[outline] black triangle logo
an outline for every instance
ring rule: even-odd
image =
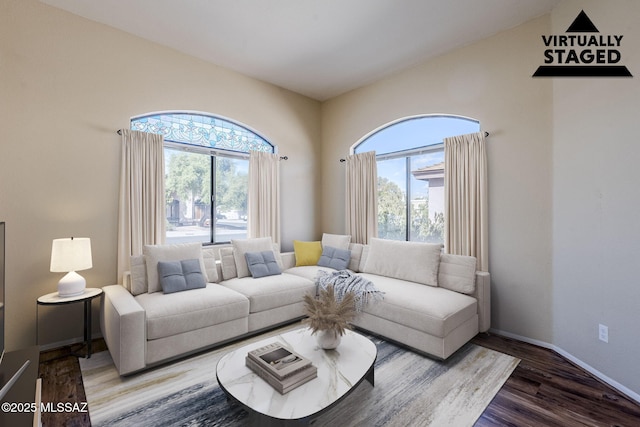
[[[566,32],[593,33],[593,32],[598,33],[599,31],[590,19],[583,10],[582,10],[573,22],[569,27]]]

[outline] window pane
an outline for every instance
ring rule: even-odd
[[[378,236],[381,238],[399,240],[406,240],[406,226],[407,222],[406,213],[406,158],[399,158],[377,162],[378,172]]]
[[[216,157],[216,180],[215,189],[216,215],[214,233],[214,243],[228,242],[232,239],[241,239],[247,237],[247,206],[248,184],[248,160]]]
[[[131,125],[132,130],[162,134],[165,140],[194,145],[243,152],[247,153],[251,150],[269,152],[273,152],[274,147],[268,141],[241,125],[214,116],[192,113],[170,113],[169,112],[139,117],[132,120]]]
[[[211,242],[211,234],[210,215],[211,209],[210,197],[211,169],[211,157],[203,154],[190,153],[169,148],[165,148],[165,179],[167,227],[166,238],[166,243]]]
[[[410,240],[434,243],[443,243],[444,239],[444,151],[432,153],[411,157],[411,176],[410,180],[411,190],[411,217]]]
[[[475,120],[457,116],[427,115],[416,117],[411,117],[394,122],[373,132],[354,147],[354,152],[359,153],[374,150],[378,159],[378,215],[379,237],[390,239],[421,241],[436,243],[444,243],[444,158],[443,139],[447,137],[471,133],[480,131],[480,123]]]
[[[417,148],[442,143],[444,138],[459,135],[480,131],[479,123],[474,120],[453,116],[425,116],[408,119],[395,123],[376,132],[363,141],[354,149],[355,154],[373,150],[378,155]]]

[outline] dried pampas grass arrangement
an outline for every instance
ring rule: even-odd
[[[325,289],[321,289],[318,298],[316,298],[310,294],[305,295],[304,300],[305,309],[309,317],[303,321],[308,324],[314,335],[317,331],[333,330],[342,337],[347,329],[351,329],[350,322],[356,317],[355,302],[355,297],[353,293],[346,293],[340,303],[336,300],[333,286],[329,286]]]

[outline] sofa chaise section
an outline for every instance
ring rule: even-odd
[[[445,359],[480,332],[487,332],[490,326],[490,273],[477,271],[475,257],[445,254],[441,253],[441,245],[412,242],[391,241],[373,238],[370,245],[349,244],[353,256],[348,268],[370,282],[384,294],[383,300],[367,304],[353,322],[357,328],[379,335],[436,358]],[[330,268],[315,266],[299,266],[288,269],[287,273],[311,279],[322,273],[332,273]]]
[[[353,323],[356,327],[384,337],[440,359],[446,359],[479,332],[486,332],[489,328],[489,288],[488,273],[476,272],[476,288],[478,292],[470,296],[440,287],[436,287],[365,273],[360,274],[373,282],[377,289],[385,293],[383,300],[366,306]]]

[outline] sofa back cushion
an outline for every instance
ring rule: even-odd
[[[130,267],[131,281],[130,283],[131,289],[127,289],[135,296],[148,292],[148,281],[145,255],[130,256]],[[204,270],[203,270],[205,281],[213,283],[219,281],[218,272],[216,266],[216,256],[214,248],[201,248],[203,261]]]
[[[201,243],[186,243],[184,244],[158,245],[145,245],[143,252],[145,257],[148,286],[148,293],[162,291],[159,279],[157,264],[161,261],[179,261],[187,259],[198,259],[201,267],[201,272],[206,272],[203,256]],[[208,277],[204,279],[208,281]]]
[[[245,253],[250,252],[259,252],[272,250],[274,247],[271,237],[266,237],[262,238],[238,239],[231,239],[237,276],[239,278],[251,276],[245,256]],[[281,267],[283,263],[279,259],[279,250],[277,250],[276,259],[277,263]]]
[[[246,252],[252,252],[273,251],[278,266],[282,271],[283,263],[278,244],[272,242],[270,237],[259,238],[232,240],[232,246],[220,248],[219,252],[220,256],[222,276],[221,280],[229,280],[236,277],[241,278],[251,276],[245,256]]]
[[[351,240],[351,235],[338,235],[334,234],[324,233],[323,234],[321,242],[322,247],[328,246],[344,250],[348,250]]]
[[[438,285],[444,288],[469,295],[475,293],[475,283],[476,261],[475,257],[469,256],[446,254],[442,254],[440,258],[440,263],[438,277]]]
[[[363,272],[400,279],[432,286],[438,286],[438,270],[440,259],[441,245],[418,242],[398,241],[372,238],[369,246],[369,250]]]

